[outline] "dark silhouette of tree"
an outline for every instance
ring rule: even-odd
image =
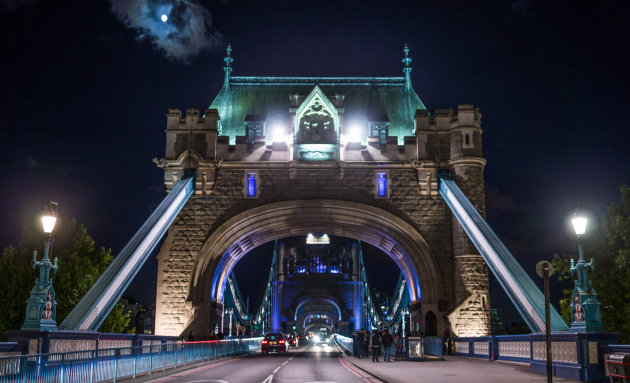
[[[112,261],[111,249],[95,248],[95,243],[85,228],[74,220],[64,221],[60,218],[55,226],[54,239],[52,247],[52,260],[57,256],[59,268],[56,274],[51,274],[58,304],[56,321],[58,326]],[[20,329],[25,317],[26,301],[38,275],[38,270],[33,270],[31,264],[33,251],[37,250],[39,260],[43,256],[45,236],[37,219],[23,229],[20,243],[16,246],[10,246],[4,249],[0,263],[0,313],[0,339],[6,339],[6,331]],[[99,330],[103,332],[121,332],[126,329],[130,321],[129,313],[125,313],[122,306],[119,302]]]
[[[606,331],[621,333],[621,343],[630,343],[630,286],[630,187],[620,186],[621,197],[618,202],[614,202],[609,206],[601,224],[584,240],[585,258],[595,258],[595,269],[590,273],[589,277],[601,303],[600,309]],[[574,280],[569,270],[571,257],[577,260],[579,256],[555,255],[553,264],[558,273],[560,280]],[[560,302],[562,316],[570,324],[570,305],[573,286],[563,291],[563,297]]]

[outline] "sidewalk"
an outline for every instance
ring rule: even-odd
[[[447,356],[445,360],[411,361],[396,361],[387,363],[382,361],[382,356],[379,363],[372,362],[371,357],[359,359],[345,355],[346,360],[368,373],[387,383],[406,383],[413,382],[444,383],[465,382],[475,383],[502,382],[517,383],[546,382],[546,375],[529,372],[529,364],[521,363],[498,361],[491,362],[487,360],[467,357]],[[554,376],[553,381],[559,383],[574,383],[579,381]]]

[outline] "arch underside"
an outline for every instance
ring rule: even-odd
[[[299,310],[305,304],[322,302],[326,304],[334,306],[337,310],[337,316],[339,321],[343,320],[342,319],[342,311],[338,301],[332,297],[324,296],[308,296],[299,300],[296,306],[294,314],[294,321],[297,321]]]
[[[398,266],[408,284],[411,301],[417,301],[421,298],[424,303],[436,303],[444,297],[444,286],[437,261],[423,237],[416,229],[400,217],[378,207],[356,202],[337,200],[292,200],[262,205],[233,216],[214,231],[203,245],[195,265],[190,285],[189,298],[193,304],[198,304],[222,301],[227,277],[237,262],[251,250],[258,246],[273,240],[315,232],[357,239],[375,246],[390,256]]]

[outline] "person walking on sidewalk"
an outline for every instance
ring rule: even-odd
[[[360,359],[363,351],[363,340],[364,336],[361,330],[357,330],[353,335],[353,346],[354,356]]]
[[[383,334],[381,338],[382,345],[384,353],[384,362],[391,362],[390,358],[393,354],[394,348],[394,340],[393,336],[389,333],[388,329],[384,329]]]
[[[371,336],[370,339],[370,347],[372,351],[372,361],[375,362],[379,362],[378,357],[379,359],[381,344],[381,336],[380,334],[376,329]]]
[[[450,330],[446,327],[444,327],[443,330],[442,334],[443,348],[443,354],[444,356],[449,354],[450,348],[450,339],[451,341]]]
[[[399,330],[396,334],[394,340],[395,338],[395,342],[396,356],[401,355],[402,355],[402,348],[403,340],[401,331]]]
[[[363,348],[362,353],[363,351],[363,355],[366,359],[369,355],[370,341],[370,334],[369,330],[365,329],[363,331]]]

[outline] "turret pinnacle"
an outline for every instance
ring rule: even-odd
[[[232,69],[231,64],[234,60],[231,57],[231,53],[232,49],[230,44],[228,42],[228,45],[226,49],[227,55],[224,59],[225,65],[225,67],[223,68],[225,72],[224,85],[225,88],[229,89],[230,76]]]
[[[407,91],[411,90],[411,79],[410,74],[412,69],[410,66],[410,62],[411,64],[412,60],[409,56],[409,49],[407,44],[405,44],[403,50],[405,57],[401,60],[404,65],[403,71],[405,74],[405,88]]]

